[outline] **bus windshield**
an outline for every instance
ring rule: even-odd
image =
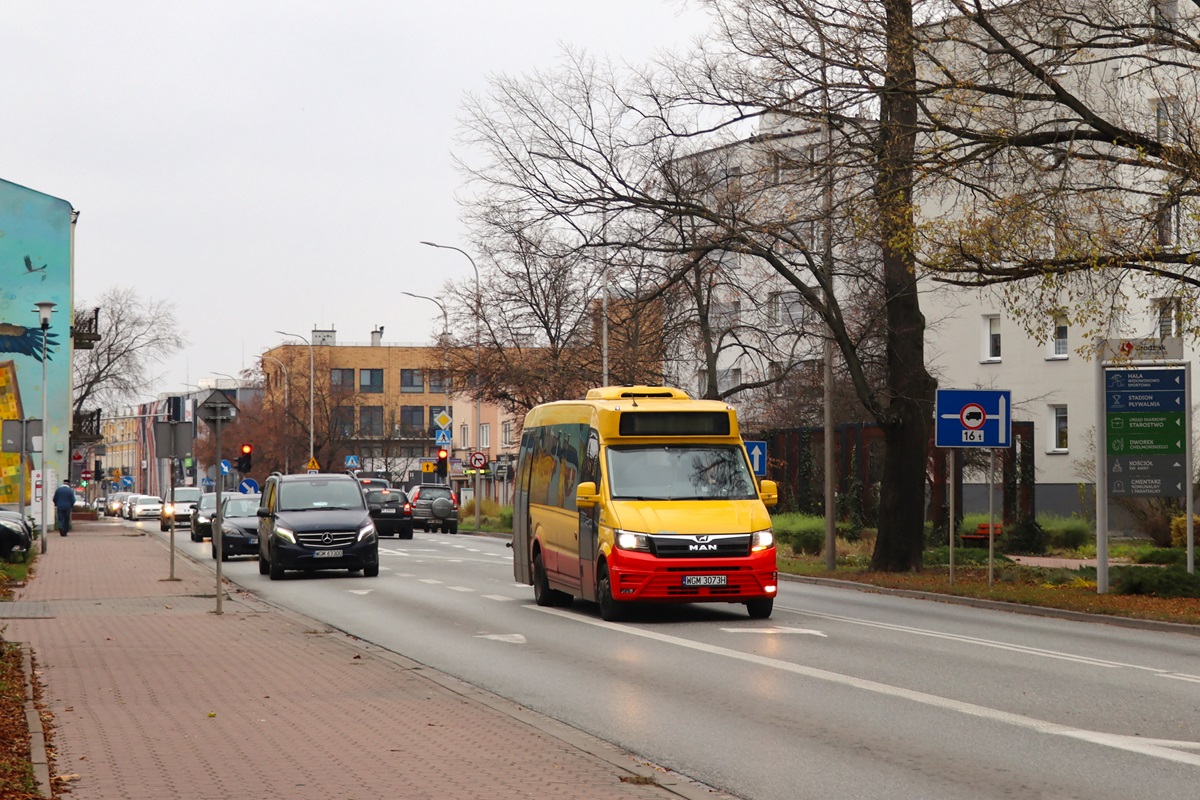
[[[681,445],[611,446],[607,449],[607,468],[612,498],[617,499],[675,500],[724,500],[753,499],[757,497],[755,482],[741,448],[730,445]]]

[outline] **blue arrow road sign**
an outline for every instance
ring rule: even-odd
[[[435,435],[435,443],[439,446],[449,446],[451,443],[451,432],[447,429],[439,429]]]
[[[231,465],[229,461],[223,458],[220,462],[220,472],[222,475],[226,475],[230,473],[231,469]]]
[[[129,487],[134,485],[134,478],[131,476],[123,476],[121,479],[121,485]]]
[[[975,447],[980,448],[1006,448],[1011,446],[1011,390],[976,390],[940,389],[936,393],[936,446],[947,448]]]
[[[245,494],[255,494],[259,492],[259,486],[255,480],[251,478],[245,478],[238,484],[238,492]]]
[[[767,462],[767,445],[765,441],[746,441],[745,445],[750,458],[753,472],[756,477],[764,477],[766,474]]]

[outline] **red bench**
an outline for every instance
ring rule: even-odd
[[[990,525],[986,523],[980,523],[973,533],[963,533],[959,535],[959,538],[965,546],[978,546],[983,548],[987,548],[989,539],[993,538],[997,539],[1002,535],[1003,527],[1001,524]]]

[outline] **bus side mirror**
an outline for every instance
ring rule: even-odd
[[[599,496],[595,482],[589,481],[579,483],[576,492],[576,504],[577,508],[584,509],[594,508],[599,502]]]
[[[759,497],[766,506],[770,507],[776,505],[778,501],[778,491],[776,482],[771,480],[765,480],[760,481],[759,490]]]

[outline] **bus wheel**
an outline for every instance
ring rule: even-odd
[[[597,592],[600,614],[603,620],[612,622],[619,621],[624,618],[626,609],[624,604],[617,601],[613,598],[609,575],[607,567],[602,567],[597,586]]]
[[[562,592],[550,588],[540,552],[534,558],[533,564],[535,601],[537,605],[545,607],[564,605],[564,599],[571,599]]]
[[[773,598],[761,598],[747,601],[746,604],[750,618],[755,619],[766,619],[770,617],[773,609]]]

